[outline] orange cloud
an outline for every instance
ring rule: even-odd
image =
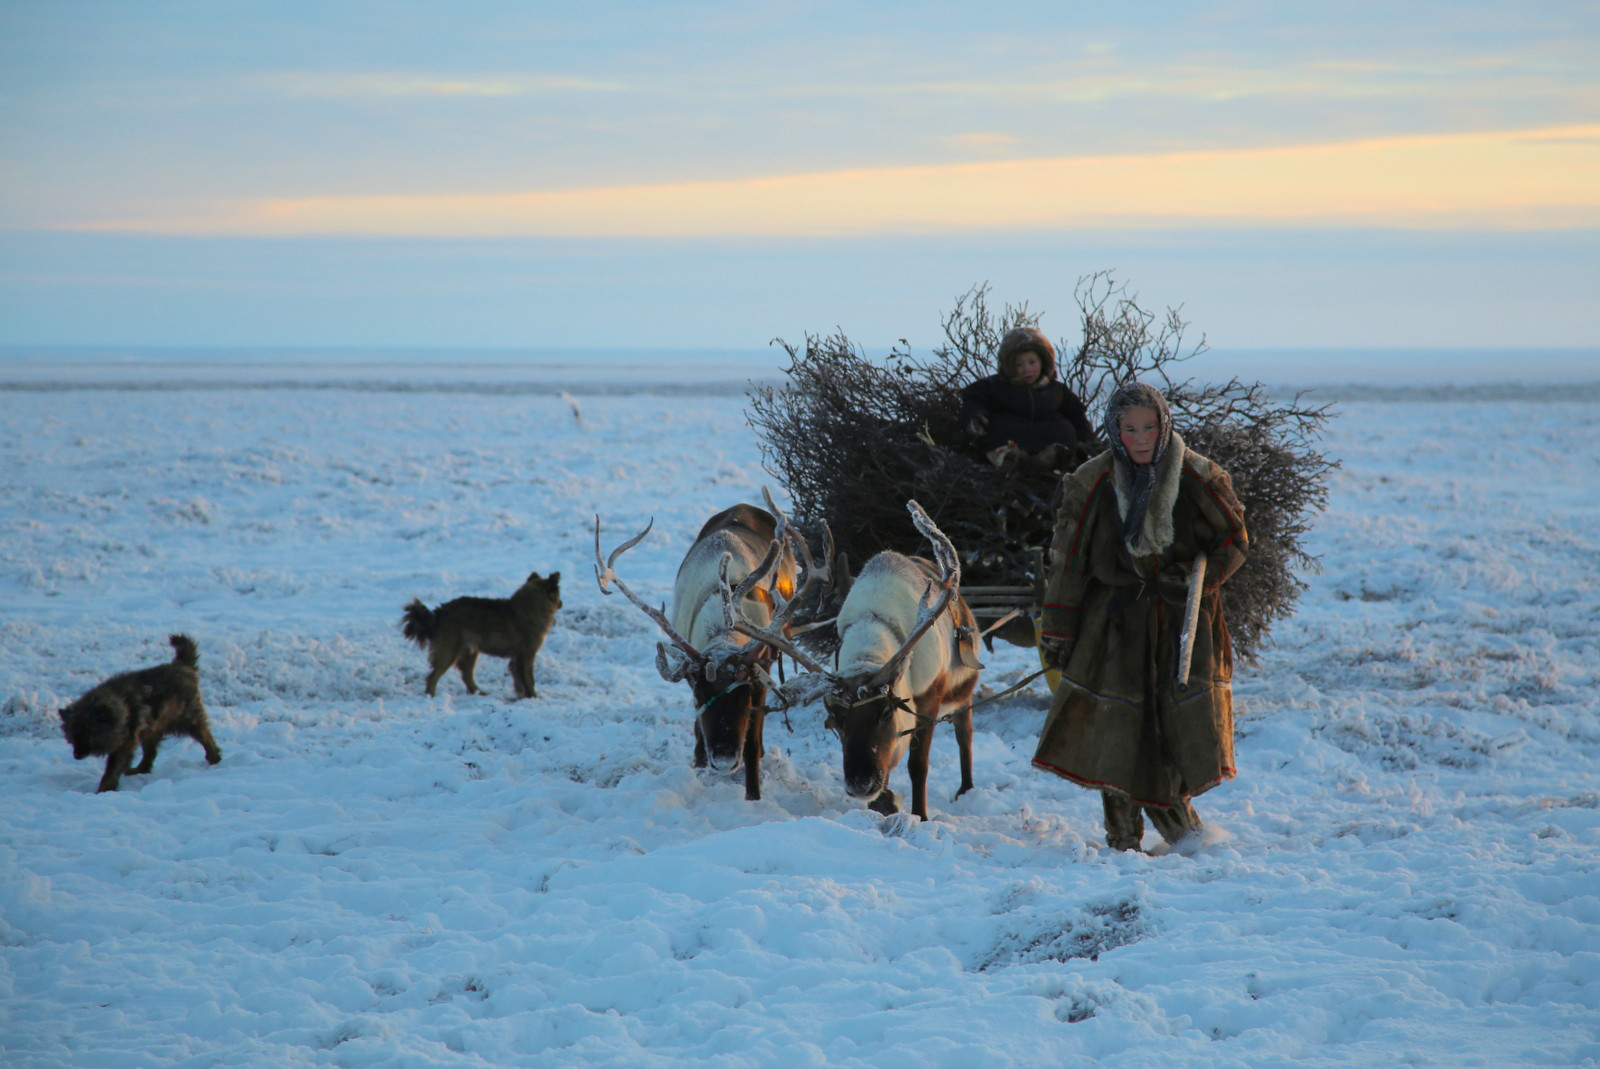
[[[311,235],[644,237],[853,235],[1022,229],[1266,225],[1500,229],[1538,229],[1600,226],[1600,124],[1522,131],[1390,138],[1292,147],[853,170],[702,182],[488,194],[334,196],[247,200],[204,212],[78,224],[76,228],[218,235]]]

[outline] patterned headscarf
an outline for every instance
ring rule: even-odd
[[[1127,505],[1127,513],[1121,517],[1123,540],[1130,545],[1138,540],[1148,510],[1155,474],[1161,461],[1171,444],[1173,436],[1172,418],[1168,404],[1161,392],[1142,382],[1131,382],[1118,387],[1108,401],[1102,427],[1111,449],[1114,461],[1126,474],[1132,493]],[[1156,447],[1150,463],[1143,465],[1134,462],[1121,441],[1120,422],[1125,412],[1136,407],[1148,407],[1157,413],[1159,428]]]

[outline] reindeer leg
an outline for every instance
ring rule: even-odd
[[[943,679],[931,684],[923,694],[914,700],[914,709],[917,716],[918,725],[912,735],[908,756],[908,767],[913,789],[913,814],[924,820],[929,819],[926,801],[926,782],[933,738],[947,692],[947,685]]]
[[[953,718],[958,743],[961,777],[961,787],[951,801],[959,798],[973,787],[972,766],[973,714],[970,703]]]
[[[907,764],[912,786],[912,813],[920,819],[927,820],[926,784],[933,736],[937,721],[932,720],[919,720],[919,725],[913,732],[907,760]]]
[[[752,711],[746,733],[743,757],[745,769],[745,796],[747,801],[760,800],[760,764],[764,751],[763,740],[764,714]]]

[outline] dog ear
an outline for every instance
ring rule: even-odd
[[[559,590],[560,576],[560,572],[556,571],[551,573],[549,577],[545,580],[547,587],[553,592]]]

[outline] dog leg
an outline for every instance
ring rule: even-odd
[[[437,685],[442,678],[455,663],[457,654],[448,650],[441,644],[436,643],[429,648],[430,670],[425,686],[425,693],[430,697],[436,696]]]
[[[188,712],[188,708],[181,697],[172,697],[163,702],[144,730],[139,734],[143,750],[142,759],[138,765],[130,769],[127,774],[146,774],[150,772],[160,744],[165,735],[173,730],[175,721]]]
[[[525,678],[526,696],[530,698],[537,698],[536,683],[534,669],[536,654],[531,654],[522,661]]]
[[[434,697],[436,693],[436,688],[439,681],[452,665],[447,663],[432,665],[425,686],[425,693],[430,697]]]
[[[154,735],[142,741],[142,758],[138,765],[128,770],[128,774],[146,774],[151,771],[161,739],[160,735]]]
[[[108,756],[104,773],[96,792],[117,791],[120,779],[130,764],[135,750],[138,746],[137,739],[129,739],[125,744],[119,747]]]
[[[222,754],[211,733],[208,718],[202,702],[197,698],[190,710],[193,718],[190,736],[203,746],[207,763],[215,766],[222,758]]]
[[[150,721],[149,726],[139,734],[139,741],[144,747],[144,757],[125,775],[142,776],[155,764],[155,752],[162,747],[162,739],[175,730],[183,730],[189,716],[189,707],[181,696],[166,699]]]
[[[518,655],[513,655],[509,661],[509,673],[512,679],[515,698],[519,700],[535,696],[531,692],[531,686],[527,678],[527,669],[526,662]]]
[[[462,652],[456,662],[457,669],[469,693],[476,695],[481,693],[475,681],[474,671],[479,651],[468,649]]]

